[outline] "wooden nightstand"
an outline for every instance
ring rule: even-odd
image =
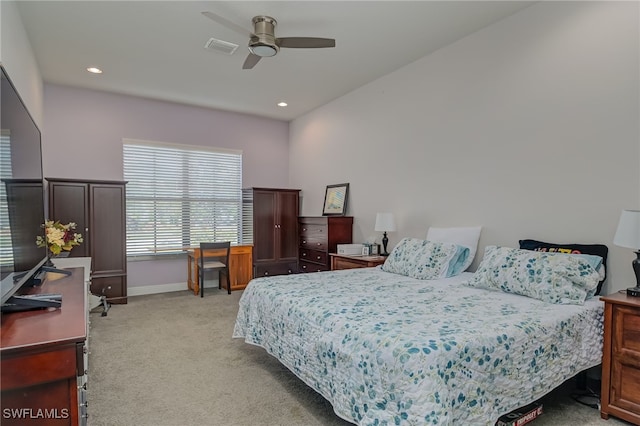
[[[620,292],[600,298],[605,302],[604,321],[604,337],[602,371],[601,406],[601,418],[606,419],[611,415],[640,426],[640,298],[628,296]]]
[[[337,270],[372,267],[383,264],[386,260],[386,256],[359,256],[345,255],[332,253],[330,254],[331,260],[331,270]]]

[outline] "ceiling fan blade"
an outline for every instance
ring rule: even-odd
[[[335,39],[324,38],[306,37],[286,37],[282,38],[277,38],[276,43],[279,47],[284,48],[322,48],[335,47]]]
[[[245,61],[242,68],[245,69],[251,69],[260,61],[261,57],[252,53],[249,53],[249,54],[245,60]]]
[[[227,19],[212,12],[204,11],[202,14],[217,23],[237,32],[244,35],[250,37],[255,35],[252,32],[241,26]]]

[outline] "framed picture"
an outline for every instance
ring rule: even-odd
[[[341,216],[345,215],[346,209],[349,184],[347,182],[342,184],[328,185],[326,188],[323,212],[323,216],[337,215]]]

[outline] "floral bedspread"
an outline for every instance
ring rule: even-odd
[[[596,297],[581,305],[555,305],[522,296],[467,287],[461,284],[471,277],[470,273],[434,281],[418,280],[382,271],[378,267],[253,279],[242,295],[233,336],[264,348],[306,383],[331,402],[337,415],[355,424],[368,425],[494,425],[499,416],[539,398],[579,372],[601,363],[603,305]]]

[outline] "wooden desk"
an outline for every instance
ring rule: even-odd
[[[2,425],[72,425],[85,424],[86,417],[82,417],[79,408],[80,392],[77,379],[85,374],[84,352],[87,335],[87,292],[82,268],[73,268],[72,275],[53,281],[46,279],[42,286],[32,288],[28,293],[62,293],[62,307],[58,309],[3,313],[1,328],[1,373]]]
[[[231,290],[240,290],[244,289],[252,278],[253,269],[252,262],[252,245],[237,245],[231,247],[229,262]],[[200,248],[190,248],[188,251],[188,289],[193,291],[195,295],[199,295],[199,270]],[[226,289],[226,282],[222,281],[222,288]]]
[[[359,268],[374,267],[382,264],[386,261],[386,256],[363,256],[345,255],[332,253],[330,254],[331,260],[331,270],[337,270]]]

